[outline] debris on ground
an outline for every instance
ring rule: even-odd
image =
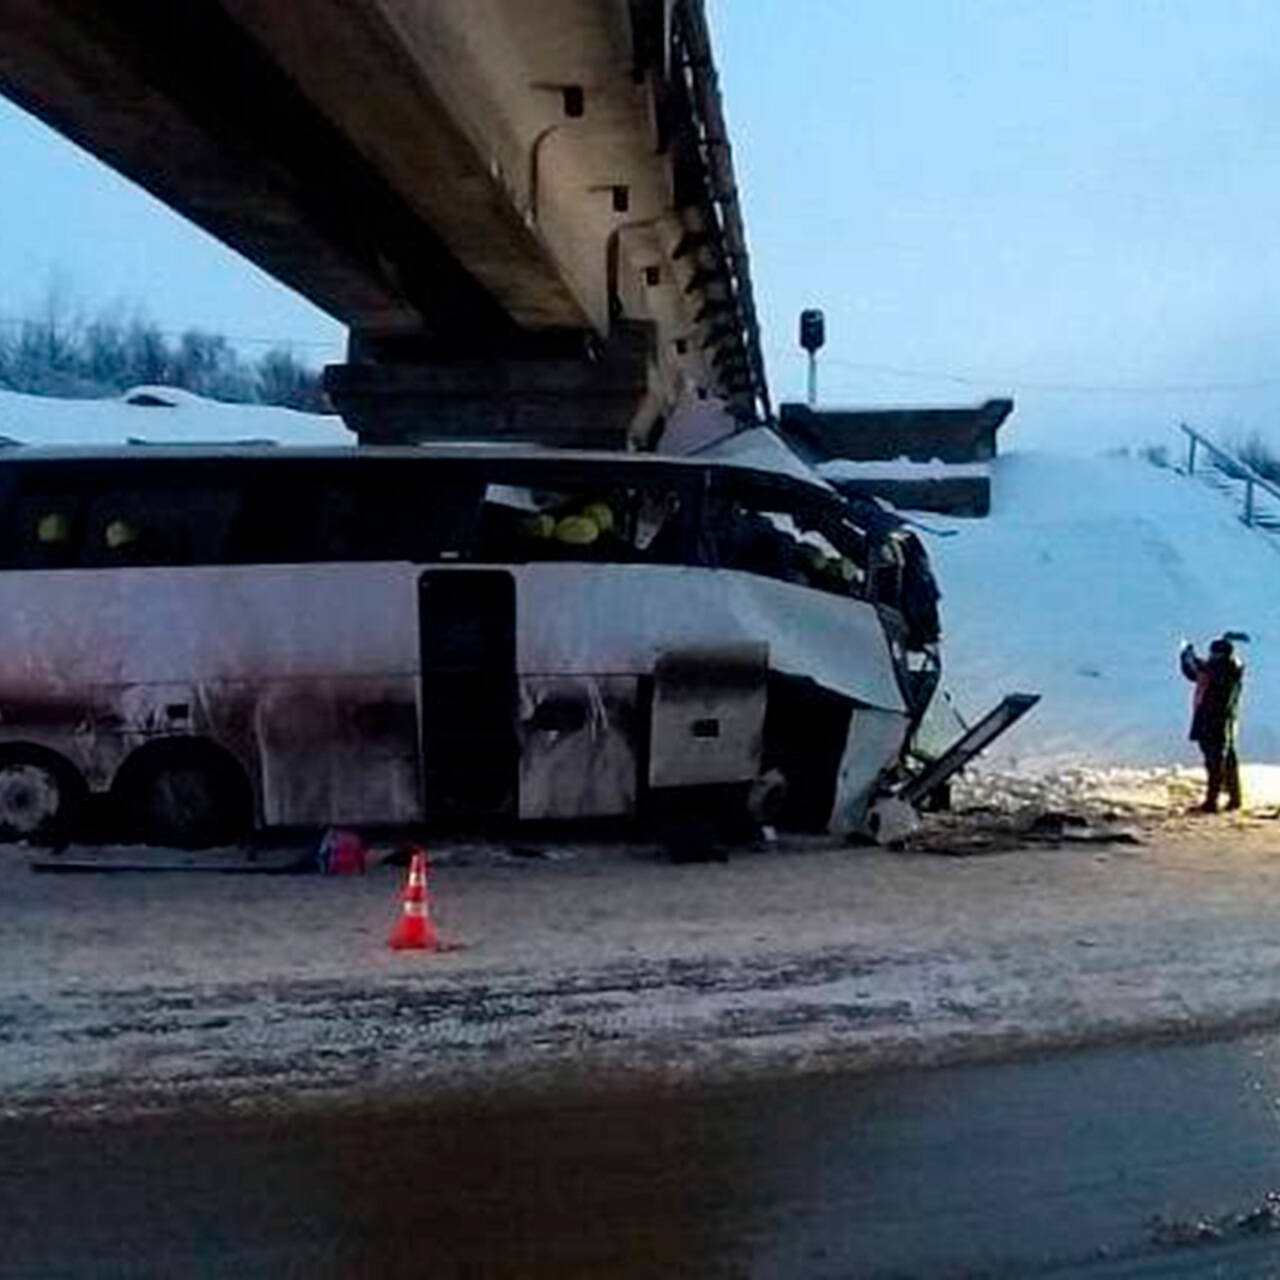
[[[1247,780],[1244,811],[1208,816],[1199,811],[1204,789],[1203,770],[1182,767],[1136,768],[1089,768],[1080,766],[1043,773],[1016,774],[978,768],[967,770],[952,781],[952,809],[924,815],[922,830],[899,845],[908,851],[959,855],[1006,851],[1037,846],[1140,844],[1156,835],[1205,829],[1206,824],[1229,823],[1232,829],[1263,828],[1280,817],[1274,803],[1250,807]]]
[[[1280,1228],[1280,1192],[1268,1191],[1257,1204],[1245,1210],[1191,1219],[1167,1219],[1162,1216],[1155,1217],[1149,1224],[1152,1243],[1164,1246],[1189,1247],[1222,1242],[1243,1237],[1275,1234]]]
[[[994,808],[973,809],[957,812],[925,815],[921,829],[903,841],[900,847],[903,851],[956,856],[1009,852],[1030,847],[1059,847],[1069,845],[1138,845],[1144,842],[1135,826],[1117,821],[1115,816],[1095,816],[1028,806],[1013,812],[1002,812]]]
[[[225,874],[287,874],[316,871],[318,865],[316,851],[313,845],[285,846],[268,849],[242,845],[194,850],[160,849],[143,845],[69,845],[54,849],[32,849],[29,865],[34,872],[45,873],[183,872]]]
[[[1007,812],[1031,806],[1050,811],[1082,813],[1093,816],[1106,813],[1141,820],[1162,819],[1188,810],[1203,798],[1203,771],[1180,767],[1142,769],[1128,768],[1092,768],[1080,766],[1039,773],[1014,773],[984,769],[968,770],[953,781],[953,803],[957,810],[991,809]]]

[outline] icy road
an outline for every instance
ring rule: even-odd
[[[119,1123],[0,1122],[0,1277],[282,1277],[607,1277],[611,1280],[826,1280],[867,1278],[1271,1276],[1280,1225],[1280,1046],[1272,1035],[1231,1042],[1082,1052],[1009,1064],[805,1079],[678,1093],[653,1090],[605,1098],[560,1097],[554,1105],[494,1099],[233,1116],[150,1117]]]
[[[363,877],[174,874],[35,875],[15,850],[0,873],[0,1096],[10,1115],[52,1108],[61,1113],[217,1101],[294,1100],[307,1092],[472,1091],[478,1088],[597,1086],[656,1076],[668,1081],[730,1079],[762,1073],[946,1061],[1038,1047],[1280,1024],[1280,822],[1213,819],[1149,824],[1137,844],[1043,843],[1017,850],[946,837],[932,852],[900,852],[803,843],[734,856],[727,864],[669,865],[643,847],[547,847],[538,858],[497,846],[437,848],[436,914],[444,935],[462,945],[443,955],[388,951],[403,871],[388,866]]]

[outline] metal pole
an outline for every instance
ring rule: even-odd
[[[808,366],[808,404],[811,409],[816,408],[817,398],[817,377],[816,352],[810,350]]]
[[[1188,475],[1194,475],[1196,450],[1197,441],[1195,436],[1188,434],[1189,447],[1188,454]]]
[[[1244,521],[1247,526],[1251,526],[1253,519],[1253,491],[1254,487],[1252,478],[1248,478],[1246,482],[1245,511]]]

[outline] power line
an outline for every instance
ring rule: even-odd
[[[1012,392],[1031,391],[1064,393],[1141,395],[1219,393],[1258,390],[1280,386],[1280,377],[1237,382],[1159,384],[1044,382],[1000,375],[912,369],[892,365],[844,360],[836,357],[828,357],[820,364],[869,373],[876,373],[914,380],[954,382],[961,385],[987,388],[1000,386]],[[794,358],[794,352],[786,348],[787,358]],[[773,349],[773,355],[783,354],[781,349]]]
[[[209,336],[224,338],[228,343],[239,345],[260,345],[278,347],[305,347],[331,349],[341,345],[341,338],[330,341],[315,339],[237,336],[191,327],[184,329],[163,329],[142,321],[140,327],[164,338],[180,340],[188,333],[197,332]],[[0,315],[0,327],[18,328],[49,323],[47,318],[37,318]],[[99,323],[115,324],[111,321],[91,320],[75,322],[73,327],[84,329]],[[132,327],[132,322],[128,322],[120,328]]]

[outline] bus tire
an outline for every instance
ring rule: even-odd
[[[117,814],[127,835],[146,844],[192,849],[236,843],[248,834],[253,824],[252,792],[242,768],[230,754],[213,744],[196,739],[154,741],[141,748],[124,763],[113,789]]]
[[[55,752],[32,743],[0,747],[0,840],[56,843],[71,836],[84,809],[88,793],[87,785],[76,768]]]

